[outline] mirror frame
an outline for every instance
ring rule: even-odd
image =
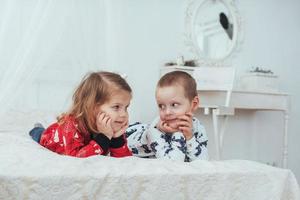
[[[241,18],[234,3],[234,0],[188,0],[187,5],[185,16],[185,31],[186,29],[185,38],[185,46],[187,46],[189,50],[197,60],[198,66],[228,66],[231,61],[233,57],[238,51],[241,45],[243,36],[242,31],[242,27]],[[196,19],[198,10],[208,1],[218,1],[224,4],[228,9],[232,16],[233,24],[234,27],[233,32],[233,44],[228,53],[224,57],[215,59],[213,58],[208,58],[201,55],[202,52],[198,46],[197,43],[194,31],[194,23]]]

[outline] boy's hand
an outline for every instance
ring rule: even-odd
[[[114,133],[112,128],[111,125],[111,119],[107,114],[99,112],[96,119],[96,124],[98,132],[100,132],[106,136],[110,139],[112,138]]]
[[[173,133],[178,131],[178,129],[169,125],[167,122],[159,120],[158,125],[157,123],[157,128],[161,131],[167,133]]]
[[[127,120],[124,124],[118,131],[114,132],[113,137],[114,138],[121,137],[119,136],[123,135],[128,127],[129,123]]]
[[[192,127],[192,122],[193,114],[190,112],[180,116],[178,118],[177,126],[178,124],[178,129],[182,132],[186,139],[186,140],[190,140],[193,136]]]

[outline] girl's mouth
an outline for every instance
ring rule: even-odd
[[[125,124],[125,122],[123,121],[115,121],[115,123],[121,125]]]

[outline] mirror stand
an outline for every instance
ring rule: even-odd
[[[215,66],[219,67],[224,66],[230,66],[231,60],[234,54],[236,54],[240,45],[242,37],[241,18],[233,1],[234,0],[188,0],[185,18],[186,31],[185,38],[185,44],[196,59],[199,66]]]

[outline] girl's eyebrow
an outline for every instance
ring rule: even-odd
[[[125,105],[124,103],[120,102],[113,102],[112,105]],[[129,104],[127,105],[126,106],[130,105]]]

